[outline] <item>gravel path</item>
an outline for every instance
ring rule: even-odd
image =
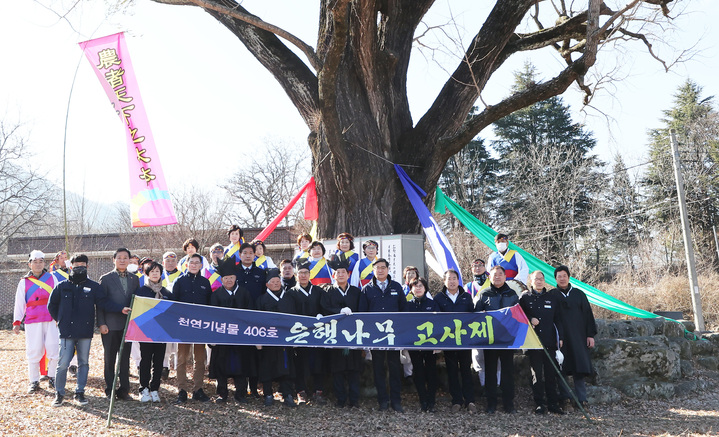
[[[525,387],[518,392],[518,414],[452,414],[446,394],[440,393],[436,414],[420,413],[414,393],[402,395],[406,414],[378,412],[374,399],[363,398],[360,410],[337,409],[331,406],[304,406],[291,410],[278,404],[267,409],[257,402],[240,406],[233,402],[223,405],[195,403],[191,401],[181,407],[171,404],[177,393],[171,384],[163,384],[160,393],[164,401],[158,405],[142,404],[137,401],[116,402],[112,427],[106,428],[109,401],[104,397],[102,371],[102,348],[99,334],[94,338],[90,361],[90,374],[86,394],[91,403],[83,408],[71,401],[59,408],[50,407],[55,393],[48,390],[46,381],[41,383],[42,390],[34,394],[26,394],[28,384],[24,348],[24,332],[19,335],[3,330],[0,335],[0,384],[0,435],[61,435],[65,436],[110,435],[166,435],[170,436],[219,435],[387,436],[420,435],[462,436],[467,435],[519,435],[524,436],[603,435],[719,435],[719,394],[716,381],[706,376],[708,389],[701,394],[669,401],[645,401],[626,399],[620,404],[592,407],[593,420],[589,423],[581,414],[537,416],[533,413],[530,393]],[[69,377],[67,388],[70,393],[74,389],[75,379]],[[215,394],[214,384],[205,384],[209,395]],[[137,387],[137,377],[130,377],[133,388]],[[482,412],[484,403],[480,398],[478,405]]]

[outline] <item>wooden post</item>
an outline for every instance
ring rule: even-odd
[[[695,263],[695,257],[691,237],[688,214],[686,208],[686,202],[678,148],[676,140],[676,130],[670,129],[670,141],[672,152],[677,190],[683,233],[686,259],[691,289],[691,296],[695,326],[697,331],[701,332],[705,330],[704,318],[703,317],[701,299],[696,270]]]

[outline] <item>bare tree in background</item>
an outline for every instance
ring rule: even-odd
[[[282,210],[291,199],[308,180],[310,176],[309,155],[302,152],[301,148],[294,144],[289,144],[282,140],[271,139],[266,142],[266,149],[244,164],[241,169],[222,186],[231,199],[232,207],[228,212],[229,219],[243,227],[264,227]],[[294,223],[301,219],[301,204],[299,204],[288,218],[288,222]]]
[[[176,242],[177,247],[181,246],[183,241],[191,237],[197,239],[201,247],[213,244],[218,237],[218,230],[227,228],[229,223],[230,204],[221,190],[204,190],[191,186],[173,188],[172,199],[179,224],[168,227],[169,232],[168,236]]]
[[[22,130],[21,124],[0,120],[0,246],[4,246],[9,238],[20,235],[36,235],[44,231],[47,225],[46,219],[57,206],[52,196],[47,194],[54,188],[49,182],[31,166],[31,157],[27,149],[27,141]]]

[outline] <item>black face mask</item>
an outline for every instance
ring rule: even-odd
[[[70,276],[69,274],[70,280],[74,283],[80,283],[86,280],[87,278],[87,267],[83,266],[78,266],[73,268],[72,269]]]

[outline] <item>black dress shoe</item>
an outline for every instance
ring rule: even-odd
[[[387,402],[383,402],[379,404],[379,411],[387,411],[389,407],[389,406]]]
[[[180,390],[178,394],[178,397],[176,401],[175,400],[175,404],[183,404],[187,402],[188,396],[187,392],[184,390]]]
[[[193,400],[201,402],[206,402],[210,401],[210,398],[205,394],[203,389],[199,389],[194,392],[193,393]]]
[[[297,406],[292,395],[288,395],[284,397],[283,404],[284,405],[288,407],[297,407]]]
[[[399,404],[392,404],[392,408],[395,412],[400,413],[404,413],[404,411],[401,405]]]
[[[534,413],[539,415],[543,415],[546,414],[547,410],[543,405],[539,405],[534,409]]]
[[[496,406],[490,405],[491,406],[487,406],[486,410],[485,410],[487,414],[494,414],[496,411]]]
[[[565,414],[563,410],[557,405],[551,405],[548,407],[548,411],[554,414],[560,415],[564,415]]]

